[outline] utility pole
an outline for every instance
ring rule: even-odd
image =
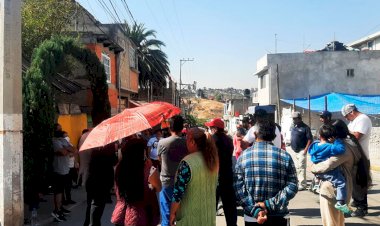
[[[22,67],[21,36],[21,0],[0,0],[0,96],[0,225],[12,225],[19,226],[24,225],[24,221],[23,180],[22,121],[22,75],[21,71]]]
[[[191,59],[189,58],[185,59],[180,59],[180,77],[179,92],[179,106],[181,106],[181,92],[182,82],[181,71],[182,65],[189,61],[194,61],[194,58]]]
[[[277,91],[277,121],[280,125],[281,123],[281,106],[280,95],[280,91],[279,74],[279,66],[277,63],[276,68],[276,75]]]

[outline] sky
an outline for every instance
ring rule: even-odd
[[[171,74],[174,80],[179,81],[180,67],[180,59],[194,59],[194,61],[185,62],[182,66],[182,83],[189,83],[197,82],[197,87],[220,88],[232,87],[241,89],[257,87],[257,80],[255,76],[257,61],[266,54],[275,53],[275,43],[277,38],[277,53],[303,52],[304,49],[315,50],[324,48],[326,44],[334,40],[347,44],[376,32],[380,30],[380,0],[274,0],[163,0],[125,0],[135,20],[139,23],[143,23],[147,29],[154,29],[157,33],[157,38],[167,45],[162,49],[168,56]],[[105,10],[102,4],[106,4],[115,16],[116,15],[111,6],[111,1],[120,19],[132,25],[132,20],[123,4],[123,0],[78,0],[78,2],[94,15],[96,19],[103,23],[112,23],[116,22]]]

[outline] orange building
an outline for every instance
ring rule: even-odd
[[[120,24],[102,24],[98,21],[86,10],[77,3],[78,9],[70,25],[72,32],[75,37],[79,37],[84,46],[94,52],[100,61],[104,66],[107,78],[109,99],[111,107],[111,115],[114,115],[129,107],[129,103],[131,96],[138,93],[138,76],[139,76],[136,52],[136,47],[132,42],[125,34]],[[65,82],[57,84],[61,92],[56,93],[59,112],[58,122],[62,125],[63,129],[68,132],[73,143],[76,143],[82,130],[88,127],[92,127],[91,110],[92,112],[92,93],[90,87],[90,83],[87,77],[85,66],[82,62],[72,62],[71,68],[64,73],[64,77],[74,83]],[[74,85],[78,85],[78,88],[72,92],[67,92],[68,88]],[[68,83],[69,87],[65,87]]]

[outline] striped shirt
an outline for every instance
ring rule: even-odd
[[[297,176],[295,167],[292,158],[287,152],[276,147],[271,142],[257,142],[252,146],[244,151],[237,161],[235,169],[234,184],[235,191],[238,203],[244,208],[245,214],[256,218],[261,208],[255,204],[259,202],[265,202],[269,217],[271,215],[285,216],[289,212],[287,207],[290,199],[294,197],[297,192]]]

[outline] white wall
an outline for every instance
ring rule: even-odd
[[[277,104],[276,69],[276,65],[279,65],[280,94],[280,98],[288,99],[306,97],[310,94],[312,96],[333,92],[356,94],[380,94],[380,51],[337,51],[335,52],[295,53],[273,54],[267,55],[268,76],[270,89],[260,89],[260,85],[258,92],[258,100],[261,105],[268,104]],[[354,69],[354,77],[347,77],[347,69]],[[257,63],[262,65],[262,60]]]

